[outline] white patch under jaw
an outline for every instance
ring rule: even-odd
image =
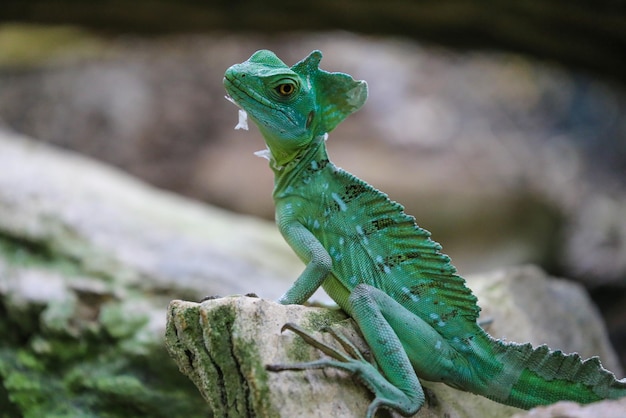
[[[235,101],[231,96],[225,94],[224,98],[238,107],[240,108],[238,112],[238,122],[234,129],[237,130],[239,129],[248,130],[247,115],[247,114]]]
[[[239,108],[238,115],[238,122],[234,129],[237,130],[239,129],[248,130],[247,115],[247,114],[244,110],[240,109]]]
[[[261,150],[254,152],[254,155],[268,160],[271,160],[271,154],[269,149],[263,149],[265,150]]]

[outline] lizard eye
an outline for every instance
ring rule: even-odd
[[[294,84],[290,83],[284,83],[277,86],[276,90],[280,96],[286,97],[289,96],[294,93],[295,89],[295,88]]]

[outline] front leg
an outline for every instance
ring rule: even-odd
[[[282,304],[303,304],[317,290],[328,276],[332,268],[332,259],[326,250],[319,241],[306,227],[296,220],[292,220],[284,216],[278,219],[278,226],[280,231],[287,242],[302,261],[306,263],[306,268],[287,291],[278,301]]]

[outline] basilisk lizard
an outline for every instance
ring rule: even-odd
[[[601,399],[626,396],[626,379],[617,380],[613,374],[602,367],[597,356],[583,361],[577,354],[565,354],[548,348],[500,341],[489,336],[477,322],[479,311],[475,298],[437,243],[405,213],[402,206],[365,182],[335,166],[328,158],[325,143],[328,133],[350,114],[358,110],[367,99],[367,84],[342,73],[330,73],[318,68],[322,54],[317,50],[290,68],[270,51],[260,50],[243,63],[231,66],[225,73],[224,83],[230,100],[240,107],[239,128],[247,128],[246,115],[257,125],[268,147],[259,154],[268,159],[275,176],[273,195],[276,207],[276,221],[280,232],[307,267],[278,302],[284,304],[302,304],[321,286],[336,303],[354,319],[372,351],[377,367],[367,361],[344,336],[332,333],[346,353],[317,340],[294,324],[285,325],[330,357],[306,363],[268,366],[271,371],[332,367],[345,370],[357,376],[375,395],[367,411],[367,417],[373,417],[378,408],[385,407],[406,415],[414,414],[423,405],[425,398],[419,379],[443,382],[452,387],[478,394],[501,403],[525,409],[566,399],[586,404]]]

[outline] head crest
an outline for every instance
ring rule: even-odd
[[[318,126],[319,134],[329,132],[333,129],[350,114],[360,109],[367,99],[367,82],[354,80],[350,75],[337,72],[332,73],[319,69],[322,53],[316,49],[307,57],[290,68],[309,83],[316,96],[316,100],[320,110]]]

